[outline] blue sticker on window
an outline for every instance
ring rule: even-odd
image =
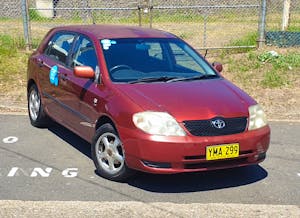
[[[111,45],[114,45],[118,43],[114,40],[106,39],[102,39],[101,42],[102,46],[104,50],[108,50]]]
[[[58,66],[54,65],[56,66],[53,66],[50,70],[49,76],[50,82],[52,85],[58,86],[59,79],[58,78],[58,72],[59,74],[58,70]]]

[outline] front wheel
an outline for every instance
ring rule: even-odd
[[[92,143],[92,149],[91,147],[93,161],[96,167],[97,173],[101,176],[110,180],[117,181],[121,182],[126,180],[133,174],[133,170],[129,169],[126,165],[125,160],[125,152],[123,146],[119,137],[116,131],[112,125],[107,123],[103,125],[97,130]]]

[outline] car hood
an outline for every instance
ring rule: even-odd
[[[137,104],[141,108],[146,111],[162,111],[167,112],[176,118],[177,121],[191,120],[210,119],[216,117],[222,117],[226,118],[233,117],[243,117],[248,116],[248,107],[256,103],[253,99],[240,89],[225,79],[210,79],[212,80],[207,80],[184,82],[162,83],[129,84],[118,84],[117,89],[131,99],[133,103]]]

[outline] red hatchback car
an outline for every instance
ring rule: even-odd
[[[244,166],[261,162],[265,159],[270,140],[270,130],[263,110],[251,97],[227,80],[199,54],[185,42],[172,34],[163,31],[134,27],[107,25],[80,25],[59,27],[50,30],[38,48],[31,56],[28,63],[28,106],[30,120],[33,126],[41,127],[47,125],[49,120],[53,120],[69,129],[91,143],[92,157],[98,173],[105,178],[117,181],[125,180],[136,170],[152,173],[167,174],[211,170]]]

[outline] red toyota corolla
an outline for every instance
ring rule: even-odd
[[[50,30],[36,51],[31,55],[28,65],[28,106],[30,120],[33,126],[41,127],[47,125],[49,120],[53,120],[71,130],[91,143],[92,157],[98,173],[105,178],[117,181],[125,180],[136,170],[153,173],[178,173],[210,170],[237,167],[259,163],[265,159],[270,139],[270,130],[263,110],[253,99],[240,89],[222,77],[216,69],[220,70],[220,64],[213,67],[200,55],[185,42],[172,34],[163,31],[134,27],[107,25],[82,25],[60,27]]]

